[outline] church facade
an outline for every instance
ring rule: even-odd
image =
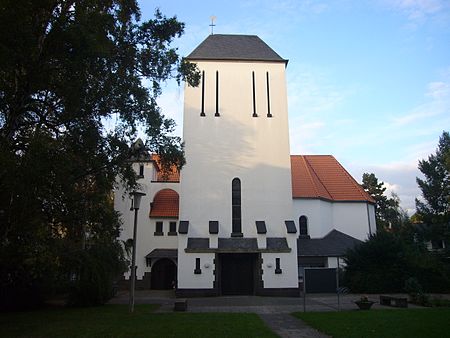
[[[333,267],[345,251],[375,231],[374,201],[332,156],[290,156],[286,80],[287,62],[256,36],[240,35],[210,35],[186,58],[191,62],[196,63],[201,73],[200,85],[196,87],[185,86],[183,136],[186,164],[180,173],[175,170],[169,173],[162,173],[156,154],[135,160],[133,165],[140,178],[139,183],[146,194],[141,202],[137,241],[137,278],[139,287],[156,289],[175,288],[178,296],[251,294],[258,295],[298,295],[298,285],[305,267]],[[115,207],[122,215],[123,227],[121,238],[124,242],[132,237],[133,213],[129,210],[130,201],[119,187],[116,192]]]

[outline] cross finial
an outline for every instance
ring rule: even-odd
[[[214,23],[216,19],[216,16],[212,16],[210,17],[211,19],[211,24],[209,25],[211,28],[211,35],[214,35],[214,26],[217,26]]]

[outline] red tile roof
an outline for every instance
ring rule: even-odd
[[[155,195],[152,203],[151,204],[150,213],[149,217],[169,217],[178,218],[179,214],[179,196],[177,192],[171,189],[162,189]]]
[[[332,155],[291,155],[291,164],[292,192],[293,198],[319,198],[334,201],[365,201],[375,203],[374,199],[368,194],[342,166]]]
[[[159,169],[157,173],[157,181],[170,182],[179,182],[180,180],[180,175],[178,170],[176,166],[172,166],[168,172],[167,171],[163,171],[161,166],[160,163],[160,156],[156,154],[152,154],[152,159],[156,164],[158,169]]]

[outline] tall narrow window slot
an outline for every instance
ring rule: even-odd
[[[201,102],[201,112],[200,116],[205,116],[204,108],[205,96],[205,71],[202,71],[202,85]]]
[[[253,103],[253,117],[257,117],[258,116],[256,112],[256,100],[255,83],[255,73],[253,70],[252,75],[252,85]]]
[[[299,235],[302,236],[308,236],[308,221],[306,216],[304,215],[303,215],[299,217]]]
[[[200,258],[196,258],[195,268],[194,270],[194,274],[200,274],[202,273],[200,265]]]
[[[269,72],[266,72],[266,78],[267,96],[267,117],[272,117],[271,111],[270,108],[270,97],[269,80]]]
[[[242,225],[241,214],[241,182],[239,178],[234,178],[232,181],[232,232],[231,237],[242,237],[242,228],[241,223]]]
[[[216,71],[216,108],[215,117],[220,116],[219,111],[219,73],[220,72]]]

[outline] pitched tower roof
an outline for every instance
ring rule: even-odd
[[[186,59],[191,60],[234,60],[283,62],[287,64],[288,60],[286,60],[281,57],[263,41],[258,36],[252,35],[234,35],[217,34],[213,35],[210,35],[192,52],[188,55]]]

